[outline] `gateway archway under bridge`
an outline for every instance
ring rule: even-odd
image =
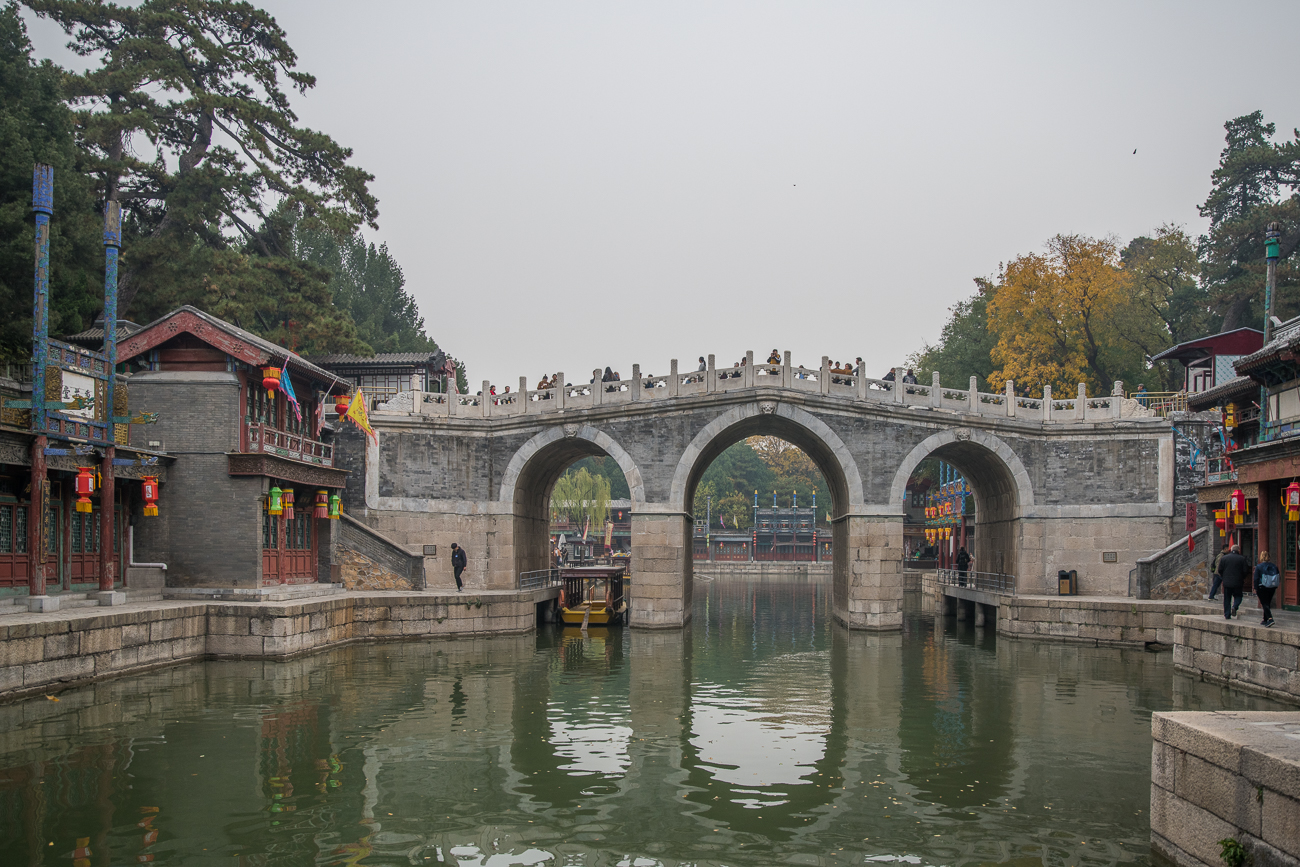
[[[345,501],[349,513],[408,546],[461,544],[468,552],[467,588],[512,589],[520,573],[548,566],[546,505],[556,478],[578,457],[603,454],[617,463],[628,483],[631,503],[632,626],[679,627],[690,618],[692,591],[692,498],[701,474],[722,450],[746,435],[771,434],[797,445],[815,461],[830,486],[834,559],[833,614],[851,628],[892,629],[901,627],[904,501],[909,474],[929,455],[953,464],[969,479],[977,497],[977,563],[1002,563],[1024,594],[1054,590],[1057,569],[1078,569],[1085,593],[1127,595],[1128,569],[1136,559],[1164,548],[1171,540],[1174,492],[1174,444],[1169,424],[1116,395],[1042,400],[973,391],[876,380],[784,365],[747,365],[736,378],[723,369],[561,388],[482,398],[406,392],[372,414],[377,444],[346,425],[338,435],[335,462],[351,470]],[[442,558],[430,562],[432,574],[451,569]]]

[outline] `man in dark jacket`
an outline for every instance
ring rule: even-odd
[[[1224,555],[1220,562],[1219,569],[1222,579],[1223,600],[1225,619],[1231,619],[1237,612],[1242,600],[1244,584],[1251,571],[1249,561],[1242,555],[1238,544],[1233,544],[1228,554]]]
[[[1229,544],[1226,540],[1222,546],[1221,551],[1215,556],[1211,566],[1212,582],[1208,598],[1210,601],[1214,600],[1218,592],[1222,582],[1219,566],[1221,559],[1229,552]]]
[[[461,576],[467,564],[467,558],[463,548],[460,548],[457,543],[452,543],[451,548],[452,553],[451,560],[458,592],[462,591],[462,580]],[[1240,589],[1238,592],[1238,601],[1240,601]]]

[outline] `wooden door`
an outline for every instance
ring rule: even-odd
[[[263,570],[262,585],[269,585],[281,583],[281,569],[280,540],[282,535],[280,525],[283,516],[271,515],[264,510],[262,514],[263,522],[262,532],[263,552]]]
[[[0,587],[26,586],[30,573],[27,538],[29,507],[27,503],[0,503]]]
[[[100,512],[97,508],[88,513],[71,511],[68,564],[72,585],[98,584],[100,569],[100,553],[101,537]]]

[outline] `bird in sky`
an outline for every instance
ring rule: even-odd
[[[1136,147],[1133,151],[1133,154],[1136,154],[1137,150]]]

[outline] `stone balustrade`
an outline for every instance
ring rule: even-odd
[[[1049,385],[1040,399],[1016,395],[1014,382],[1007,379],[1004,390],[994,393],[978,391],[974,376],[963,389],[942,385],[936,372],[929,383],[902,383],[906,368],[894,368],[894,381],[834,371],[827,356],[816,369],[792,364],[788,351],[781,364],[754,363],[752,350],[740,366],[719,367],[711,354],[704,370],[682,370],[674,358],[666,375],[643,374],[639,365],[634,365],[631,378],[615,382],[600,382],[601,370],[592,370],[592,382],[529,390],[526,378],[520,377],[518,391],[492,395],[490,382],[483,381],[481,395],[404,392],[375,409],[378,414],[409,414],[432,417],[493,418],[556,413],[612,405],[663,401],[755,389],[771,389],[844,398],[848,401],[927,408],[1048,423],[1110,420],[1125,417],[1155,417],[1155,413],[1123,397],[1122,383],[1116,382],[1110,396],[1089,396],[1081,382],[1074,397],[1054,397]]]

